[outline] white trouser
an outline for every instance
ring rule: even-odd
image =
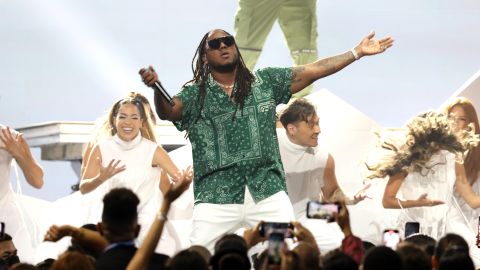
[[[243,227],[254,227],[259,221],[288,222],[294,220],[293,208],[287,195],[284,191],[279,192],[257,203],[254,202],[247,187],[245,190],[245,198],[243,204],[219,204],[201,203],[194,206],[193,215],[193,224],[190,239],[192,245],[200,245],[204,246],[213,252],[215,242],[225,234],[232,233]]]

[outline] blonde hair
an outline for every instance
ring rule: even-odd
[[[403,172],[407,173],[412,172],[420,172],[424,169],[430,169],[427,164],[433,154],[441,150],[446,150],[456,155],[457,162],[462,162],[467,151],[478,145],[480,140],[478,135],[471,130],[458,130],[454,121],[445,114],[431,111],[421,114],[412,119],[406,126],[406,135],[398,147],[392,138],[381,139],[380,144],[382,148],[389,152],[378,162],[372,165],[366,164],[369,171],[368,178],[381,178],[394,175]]]
[[[474,131],[476,134],[480,134],[480,129],[478,117],[477,113],[473,104],[470,100],[464,97],[456,97],[445,107],[444,112],[450,114],[452,110],[455,106],[460,106],[465,112],[467,117],[468,122],[473,125]],[[468,180],[472,184],[478,180],[479,173],[480,169],[480,147],[478,146],[469,151],[465,158],[464,164]]]

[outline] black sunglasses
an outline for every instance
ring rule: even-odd
[[[234,37],[229,35],[230,36],[225,36],[207,41],[207,44],[209,48],[214,49],[218,49],[221,47],[221,43],[225,44],[225,46],[229,47],[233,45],[235,42]]]

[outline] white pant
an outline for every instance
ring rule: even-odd
[[[190,238],[192,245],[201,245],[206,247],[213,253],[215,242],[225,234],[232,233],[243,227],[254,227],[259,221],[288,222],[294,220],[293,208],[287,195],[284,191],[279,192],[257,203],[256,204],[247,188],[245,188],[245,198],[243,204],[219,204],[201,203],[194,206],[192,232]]]

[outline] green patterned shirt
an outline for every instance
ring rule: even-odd
[[[176,96],[183,102],[182,120],[174,123],[179,131],[187,130],[192,147],[194,174],[194,189],[195,203],[234,204],[243,204],[245,188],[247,185],[254,200],[258,202],[280,191],[286,191],[285,175],[281,161],[275,127],[275,107],[281,103],[287,103],[291,96],[290,88],[292,75],[292,68],[265,68],[255,72],[255,81],[252,85],[251,93],[245,99],[243,114],[239,108],[233,118],[236,105],[220,87],[216,84],[211,76],[206,84],[206,94],[201,116],[196,123],[199,109],[198,98],[199,87],[195,84],[188,85]]]

